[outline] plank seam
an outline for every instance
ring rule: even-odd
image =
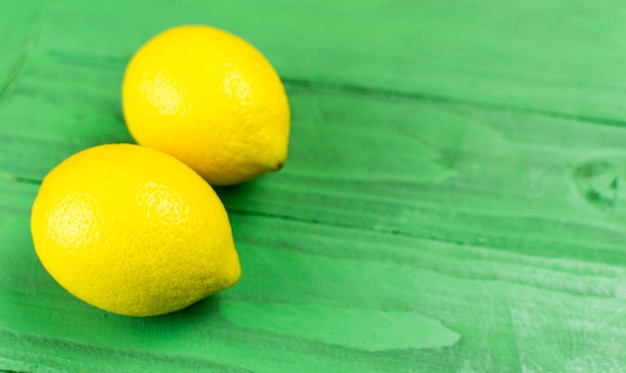
[[[534,109],[515,106],[508,106],[468,100],[457,99],[450,97],[427,93],[394,91],[377,88],[370,88],[354,85],[323,82],[316,82],[300,79],[281,76],[281,80],[288,86],[292,86],[298,88],[305,88],[343,92],[356,95],[371,96],[390,99],[405,99],[423,101],[435,103],[466,106],[495,111],[516,113],[534,116],[568,120],[586,123],[617,127],[626,127],[626,120],[613,119],[582,115],[577,115],[542,109]]]

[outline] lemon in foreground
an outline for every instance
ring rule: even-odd
[[[151,39],[134,54],[126,68],[122,88],[122,101],[125,120],[130,133],[138,143],[171,154],[187,164],[213,185],[228,185],[247,181],[265,173],[281,169],[286,162],[290,122],[290,112],[285,90],[274,68],[260,52],[241,38],[222,30],[207,26],[180,26],[165,31]]]
[[[230,287],[238,281],[241,271],[226,211],[212,188],[190,168],[175,158],[152,149],[130,144],[110,144],[87,149],[68,158],[55,168],[45,177],[32,208],[31,229],[36,252],[44,267],[61,286],[85,302],[114,313],[137,316],[157,315],[181,309],[217,291]]]

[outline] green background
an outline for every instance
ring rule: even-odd
[[[0,370],[35,372],[168,372],[618,372],[626,365],[626,118],[626,4],[616,0],[521,1],[469,0],[144,1],[0,0]],[[29,231],[30,208],[42,178],[53,167],[72,153],[96,144],[132,141],[122,121],[119,85],[131,54],[154,34],[178,24],[209,24],[229,30],[256,45],[274,65],[287,87],[293,117],[289,160],[284,170],[243,185],[218,190],[229,212],[244,272],[240,284],[183,311],[155,318],[132,318],[107,314],[72,297],[54,282],[36,259]]]

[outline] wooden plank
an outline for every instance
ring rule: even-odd
[[[285,0],[267,2],[239,0],[224,2],[208,2],[185,0],[174,3],[165,1],[145,3],[116,0],[96,4],[65,0],[46,3],[9,1],[4,14],[33,13],[21,26],[2,52],[28,51],[25,69],[44,55],[82,63],[95,67],[115,63],[119,75],[131,54],[150,37],[168,27],[185,23],[205,23],[228,29],[257,45],[275,65],[282,77],[294,83],[337,86],[353,89],[378,90],[511,109],[541,112],[548,115],[565,116],[622,126],[626,118],[622,108],[626,93],[622,61],[626,59],[626,43],[621,36],[626,32],[626,25],[622,20],[624,9],[619,0],[600,0],[591,5],[587,1],[549,2],[534,0],[513,4],[489,0],[457,1],[438,1],[346,0],[332,4],[311,0],[300,1],[296,4]],[[84,76],[76,75],[72,81],[78,84]],[[17,84],[26,75],[29,71],[21,71]]]
[[[37,188],[29,184],[2,182],[2,193],[23,198],[23,207],[2,205],[2,257],[0,284],[0,352],[5,358],[66,370],[144,370],[156,366],[169,370],[215,369],[221,371],[297,371],[346,371],[357,368],[363,371],[405,371],[410,369],[436,371],[460,370],[491,371],[534,369],[557,370],[563,367],[600,364],[599,372],[623,365],[624,328],[614,321],[624,317],[624,269],[620,266],[587,263],[583,261],[549,259],[466,244],[457,244],[330,225],[230,213],[245,275],[238,286],[182,312],[156,318],[142,319],[113,316],[85,305],[58,288],[38,263],[27,235],[29,202]],[[417,327],[390,334],[396,321]],[[362,321],[383,316],[386,320],[364,325]],[[329,328],[326,335],[311,335],[321,326]],[[350,334],[333,333],[353,327]],[[390,340],[373,339],[380,333]],[[320,325],[320,312],[328,319]],[[404,343],[415,347],[397,347]]]
[[[288,217],[451,241],[472,243],[541,255],[600,261],[624,264],[622,224],[626,218],[619,183],[626,171],[626,155],[621,147],[626,140],[626,133],[615,127],[439,103],[297,88],[289,88],[294,115],[291,154],[286,171],[237,188],[222,190],[223,199],[235,210]],[[81,132],[76,129],[84,123],[77,118],[61,122],[46,119],[46,115],[22,111],[20,115],[34,117],[34,127],[0,131],[4,154],[0,161],[5,176],[26,180],[41,180],[50,168],[77,150],[100,143],[131,140],[122,124],[112,117]],[[16,93],[16,99],[27,100],[31,106],[48,104],[45,97]],[[555,244],[555,236],[564,237],[575,250]],[[98,107],[85,104],[85,108],[99,118]],[[587,245],[594,245],[594,251],[586,250]]]

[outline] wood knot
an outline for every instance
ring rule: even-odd
[[[603,209],[615,209],[620,207],[620,187],[624,174],[624,167],[615,164],[606,160],[600,159],[586,162],[575,168],[573,177],[580,193],[586,201],[595,207]]]

